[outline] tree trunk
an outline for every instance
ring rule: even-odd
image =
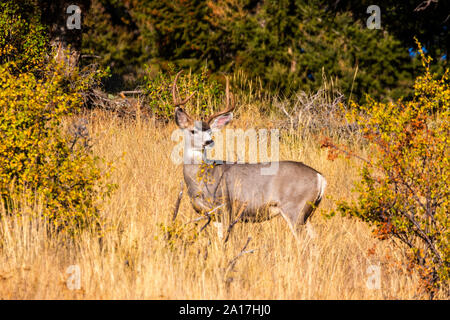
[[[50,43],[55,51],[55,59],[58,61],[64,61],[68,74],[77,66],[80,56],[82,43],[83,23],[84,16],[90,8],[91,0],[52,0],[37,0],[42,12],[42,23],[48,27],[50,38]]]

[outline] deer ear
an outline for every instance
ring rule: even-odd
[[[232,120],[233,116],[232,112],[228,112],[230,113],[226,113],[215,118],[212,122],[211,126],[210,126],[212,130],[220,130]]]
[[[178,107],[175,112],[175,120],[178,126],[182,129],[184,129],[190,126],[191,125],[191,121],[189,117],[185,111],[181,108]]]

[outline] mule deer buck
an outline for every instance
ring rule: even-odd
[[[223,213],[222,222],[232,222],[233,213],[239,212],[240,220],[246,222],[261,222],[280,215],[284,218],[297,240],[297,229],[298,225],[304,225],[322,199],[326,185],[326,180],[319,172],[301,162],[287,161],[278,161],[278,169],[273,175],[262,175],[260,170],[271,163],[227,163],[223,161],[207,160],[206,151],[214,145],[212,138],[212,130],[220,130],[232,120],[232,112],[235,107],[235,101],[229,90],[229,84],[227,78],[226,91],[226,110],[211,115],[204,121],[195,121],[181,108],[195,93],[182,101],[178,99],[177,79],[181,71],[175,77],[172,89],[172,97],[175,108],[175,120],[179,128],[183,129],[185,142],[183,173],[188,192],[193,208],[199,213],[206,214],[220,207]]]

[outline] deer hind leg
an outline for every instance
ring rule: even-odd
[[[305,225],[306,224],[309,217],[311,216],[315,209],[316,205],[312,206],[310,202],[308,202],[304,204],[303,208],[302,208],[298,218],[297,224],[301,225]]]
[[[306,224],[306,230],[307,234],[310,238],[314,238],[315,234],[312,227],[310,223],[307,223],[307,219],[311,215],[315,208],[315,207],[305,200],[299,203],[284,204],[281,209],[281,214],[288,225],[296,240],[298,241],[299,232],[304,229],[298,227]]]
[[[323,193],[323,191],[320,191],[320,193],[317,198],[309,200],[304,203],[299,215],[298,218],[297,224],[303,225],[307,223],[308,218],[311,217],[314,212],[320,203],[322,199]],[[326,185],[326,182],[323,184]]]
[[[301,211],[299,216],[298,223],[303,225],[307,223],[307,219],[312,215],[317,207],[320,203],[323,197],[325,189],[327,184],[326,180],[322,175],[318,173],[317,185],[318,189],[318,193],[316,197],[314,197],[305,203]]]
[[[297,242],[298,243],[299,241],[298,234],[296,226],[297,224],[296,217],[297,219],[298,206],[286,204],[279,208],[278,208],[281,215],[286,222],[293,235]]]

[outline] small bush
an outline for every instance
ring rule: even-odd
[[[113,186],[101,182],[103,174],[97,165],[97,160],[87,149],[76,141],[87,137],[74,137],[63,133],[60,126],[64,116],[71,115],[81,107],[83,101],[81,93],[94,81],[98,73],[82,78],[75,69],[68,80],[65,74],[63,64],[50,63],[45,66],[43,78],[38,78],[31,72],[24,72],[17,75],[11,72],[8,63],[0,67],[0,198],[5,206],[11,209],[17,197],[41,198],[45,204],[44,216],[57,231],[67,231],[72,234],[98,219],[97,199],[107,195]]]
[[[9,0],[0,4],[0,64],[8,64],[9,68],[15,72],[36,71],[42,67],[45,59],[48,48],[48,42],[44,26],[40,23],[40,15],[36,12],[36,8],[31,1],[26,0],[22,1],[20,5],[14,1]]]
[[[350,203],[343,201],[338,204],[338,209],[342,214],[356,217],[374,226],[374,234],[381,239],[393,238],[409,246],[412,260],[418,269],[428,293],[432,296],[441,288],[447,291],[449,287],[450,265],[449,228],[450,196],[449,155],[450,87],[448,69],[442,78],[436,79],[429,69],[430,58],[424,56],[422,51],[422,62],[426,72],[416,79],[414,87],[414,99],[407,101],[398,100],[394,103],[379,103],[369,99],[369,103],[362,106],[356,105],[350,117],[360,125],[370,149],[370,157],[362,167],[361,178],[357,186],[359,197],[357,203]]]

